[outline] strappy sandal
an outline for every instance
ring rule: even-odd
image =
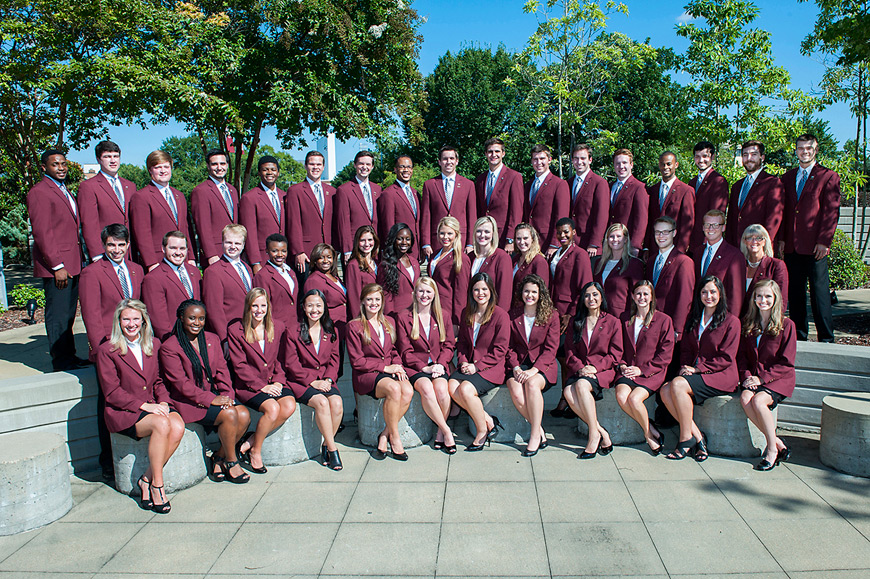
[[[155,486],[152,484],[148,484],[151,491],[157,490],[161,496],[165,499],[165,502],[158,504],[154,503],[151,508],[152,511],[158,514],[167,514],[171,511],[171,506],[169,501],[166,497],[164,490],[164,486]],[[153,498],[153,492],[152,495]]]
[[[213,482],[221,482],[227,479],[223,471],[222,464],[223,460],[214,453],[213,452],[209,459],[210,461],[209,476]]]
[[[150,489],[151,481],[146,478],[144,474],[137,480],[136,486],[139,492],[139,496],[136,497],[136,489],[131,490],[131,496],[139,499],[140,508],[144,510],[151,510],[153,505]],[[142,496],[147,490],[148,498],[143,498]],[[144,482],[145,488],[142,485]]]
[[[701,435],[701,439],[697,443],[694,455],[694,459],[698,462],[702,462],[708,459],[709,455],[707,447],[707,438],[704,432],[702,430]]]
[[[250,480],[250,476],[243,471],[241,475],[237,476],[230,475],[230,469],[235,466],[239,465],[239,461],[235,461],[222,461],[221,466],[224,475],[227,481],[236,484],[242,484],[246,483]]]
[[[671,460],[681,460],[689,456],[693,456],[697,445],[697,440],[693,436],[685,442],[679,442],[676,448],[665,457]]]

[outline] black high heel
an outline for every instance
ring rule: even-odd
[[[775,464],[779,464],[781,462],[787,462],[790,457],[790,449],[787,447],[782,448],[784,449],[779,450],[776,459]]]
[[[702,462],[708,459],[709,455],[707,447],[707,438],[704,432],[701,430],[701,437],[698,441],[696,445],[694,455],[694,459],[698,462]]]
[[[321,448],[321,459],[320,459],[322,466],[327,466],[329,462],[327,446],[324,444]]]
[[[333,451],[327,451],[328,455],[328,464],[329,468],[335,471],[342,470],[343,467],[341,461],[338,450]]]
[[[387,441],[387,450],[382,451],[379,447],[379,445],[375,447],[371,454],[372,458],[376,460],[383,460],[386,458],[389,448],[389,441],[387,437],[379,434],[378,439],[378,444],[382,437]]]
[[[153,508],[153,503],[150,491],[150,485],[151,481],[147,480],[144,474],[137,480],[136,485],[139,491],[139,501],[140,507],[144,510],[149,510]],[[142,498],[142,496],[147,490],[148,498]],[[131,495],[135,495],[135,490],[131,490]],[[143,489],[142,484],[143,482],[146,488]]]
[[[611,444],[607,446],[601,446],[601,443],[599,442],[598,454],[605,456],[609,454],[613,451],[613,445],[611,440]],[[605,433],[607,433],[609,438],[609,433],[605,429]]]
[[[222,464],[222,459],[214,453],[210,457],[210,464],[209,475],[211,479],[215,482],[221,482],[227,479],[223,471]]]
[[[665,438],[664,440],[664,435],[660,430],[657,437],[653,437],[658,444],[658,448],[654,449],[651,446],[650,449],[652,456],[658,456],[663,450]],[[651,421],[650,421],[648,425],[653,426]]]
[[[238,465],[239,461],[221,461],[221,467],[222,469],[227,481],[236,484],[243,484],[249,482],[250,476],[243,471],[241,475],[236,476],[230,475],[230,469],[234,466]]]
[[[665,457],[672,460],[681,460],[689,456],[694,456],[695,449],[697,445],[697,442],[693,436],[685,442],[678,442],[677,447]]]
[[[499,420],[497,416],[492,415],[491,417],[493,421],[493,427],[488,430],[486,437],[486,441],[491,441],[495,439],[498,430],[503,430]]]
[[[164,486],[155,486],[149,483],[149,487],[150,491],[158,490],[160,495],[162,495],[165,500],[165,502],[159,504],[155,503],[150,507],[152,511],[158,514],[167,514],[171,511],[171,506],[169,501],[166,497],[164,491],[163,493]],[[152,497],[153,499],[153,493],[151,493]]]

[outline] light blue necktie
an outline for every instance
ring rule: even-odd
[[[417,216],[417,205],[415,197],[409,185],[403,183],[402,187],[409,202],[411,206],[414,215],[416,219]]]
[[[797,200],[799,201],[808,177],[808,171],[802,168],[800,180],[797,186],[796,193],[797,191]]]
[[[123,264],[117,268],[117,271],[121,286],[124,299],[131,299],[131,293],[124,267]]]
[[[444,181],[445,194],[447,203],[448,209],[450,209],[452,205],[452,200],[454,191],[454,187],[453,178],[445,178]]]
[[[753,183],[752,177],[749,174],[745,179],[741,190],[738,202],[738,208],[742,209],[745,199]]]
[[[242,279],[245,290],[247,292],[251,291],[251,286],[246,273],[243,266],[240,261],[235,263],[236,267]]]
[[[615,185],[614,186],[613,191],[611,195],[611,205],[613,205],[623,185],[621,181],[617,181]]]
[[[120,185],[120,179],[117,177],[112,178],[113,189],[119,201],[121,207],[124,208],[125,204],[123,191]]]
[[[373,220],[373,202],[368,182],[361,185],[366,205],[367,210],[370,220]]]
[[[662,182],[660,186],[659,199],[659,204],[660,208],[663,208],[664,203],[666,199],[668,191],[668,186],[666,183]]]
[[[178,223],[178,213],[174,198],[170,188],[166,187],[162,192],[170,208],[177,226]]]
[[[533,204],[537,194],[540,187],[540,181],[536,178],[533,183],[532,188],[530,194],[530,204]]]
[[[575,179],[574,186],[572,193],[572,204],[575,202],[580,189],[582,187],[583,181],[578,175]]]
[[[664,259],[663,254],[660,253],[656,260],[654,267],[653,276],[653,282],[654,286],[656,285],[660,275],[662,269],[664,264]]]
[[[706,275],[707,270],[711,262],[712,258],[712,246],[707,245],[706,251],[704,259],[702,266],[701,274],[702,276]]]
[[[699,174],[696,182],[695,191],[697,193],[701,186],[703,181],[703,177],[702,174]]]
[[[494,188],[496,180],[496,174],[491,172],[490,172],[487,185],[486,200],[487,206],[489,205]]]

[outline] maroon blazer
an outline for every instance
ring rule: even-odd
[[[95,176],[80,183],[77,198],[78,205],[81,216],[82,234],[89,255],[93,258],[103,253],[104,248],[101,237],[102,229],[109,225],[117,223],[129,227],[128,211],[131,198],[136,192],[136,187],[134,183],[126,179],[120,179],[124,202],[122,206],[111,184],[102,172],[98,172]]]
[[[398,292],[394,295],[384,289],[384,313],[395,318],[395,314],[407,309],[411,306],[413,299],[414,285],[421,276],[420,265],[416,258],[411,255],[408,255],[414,274],[412,279],[408,272],[402,264],[398,262],[397,267],[399,275]],[[376,279],[378,284],[384,286],[386,274],[386,268],[382,262],[378,268]]]
[[[287,269],[294,283],[292,291],[287,282],[271,262],[267,261],[257,274],[253,275],[253,287],[260,287],[266,290],[269,296],[272,308],[272,315],[275,320],[280,320],[289,331],[294,331],[298,324],[298,312],[297,297],[301,288],[292,267],[285,263]]]
[[[729,194],[728,184],[724,177],[711,168],[695,193],[695,203],[694,212],[695,218],[689,247],[693,249],[699,245],[703,244],[705,240],[703,232],[703,217],[708,211],[716,209],[727,213]],[[697,186],[698,177],[697,175],[687,183],[694,191]]]
[[[644,265],[639,259],[632,257],[624,272],[620,272],[621,264],[617,264],[608,276],[605,282],[602,282],[603,268],[600,272],[596,270],[602,258],[600,255],[593,258],[591,265],[593,274],[592,279],[603,286],[608,305],[608,312],[617,318],[621,318],[624,312],[629,311],[633,301],[631,291],[634,284],[643,278]],[[582,298],[582,294],[578,299],[578,303]]]
[[[550,285],[551,299],[561,315],[572,315],[576,314],[582,287],[593,279],[590,260],[586,249],[571,244],[556,266]]]
[[[305,282],[303,295],[312,289],[318,289],[323,292],[326,298],[326,303],[331,319],[335,324],[341,338],[344,338],[344,329],[346,324],[349,320],[347,310],[348,296],[347,298],[346,288],[338,285],[321,272],[317,271],[313,271],[308,277]]]
[[[142,300],[147,306],[155,337],[165,340],[174,327],[177,319],[176,314],[177,307],[184,301],[190,298],[178,276],[173,270],[171,266],[164,261],[144,277],[141,290]],[[193,299],[202,300],[201,275],[197,268],[186,262],[183,265],[190,279],[193,293]]]
[[[203,277],[203,299],[207,309],[207,325],[208,329],[218,335],[223,343],[227,338],[227,328],[234,321],[242,318],[244,311],[244,305],[247,294],[244,284],[237,270],[224,256],[206,270]],[[253,283],[253,276],[249,267],[241,261],[246,272]]]
[[[457,342],[458,366],[467,361],[476,365],[478,375],[492,383],[499,385],[505,383],[505,366],[510,343],[510,319],[506,311],[500,307],[496,306],[488,323],[480,326],[477,342],[473,344],[473,324],[467,324],[463,311]]]
[[[556,384],[558,368],[556,357],[560,339],[560,323],[558,315],[551,315],[548,323],[544,326],[533,325],[528,341],[525,333],[524,307],[515,308],[509,313],[510,319],[510,344],[507,355],[506,362],[507,377],[512,376],[512,368],[521,365],[527,361],[541,373],[549,384]]]
[[[391,227],[397,223],[406,223],[414,234],[415,244],[418,252],[420,245],[420,209],[421,201],[417,191],[411,188],[416,204],[415,208],[411,206],[407,197],[397,181],[382,190],[377,205],[378,236],[383,244]]]
[[[527,182],[524,187],[524,221],[536,228],[539,234],[542,251],[546,253],[549,248],[555,248],[559,246],[556,236],[556,223],[560,218],[569,216],[570,206],[570,191],[566,182],[550,172],[538,190],[534,202],[530,204],[530,196],[531,188],[536,178]]]
[[[477,273],[483,272],[488,274],[492,279],[498,294],[498,304],[506,313],[510,308],[513,297],[513,270],[511,260],[507,253],[503,249],[496,248],[483,262]],[[469,257],[472,267],[475,260],[473,252]],[[473,275],[469,276],[469,284],[470,279]],[[471,272],[471,266],[468,271]]]
[[[357,260],[352,260],[344,267],[345,283],[347,291],[347,311],[348,319],[352,319],[359,316],[360,310],[360,297],[362,288],[368,284],[377,282],[376,273],[374,272],[361,270]]]
[[[200,264],[204,269],[208,264],[208,260],[213,257],[219,257],[223,254],[222,231],[225,226],[232,223],[238,223],[239,207],[239,193],[231,184],[226,183],[232,203],[233,211],[229,212],[218,186],[209,178],[193,188],[190,199],[191,205],[191,212],[199,240],[200,258]]]
[[[781,291],[783,303],[783,311],[787,310],[788,302],[788,272],[784,261],[776,258],[764,256],[762,259],[746,291],[743,304],[743,308],[744,314],[748,304],[752,299],[752,293],[757,282],[767,279],[773,279],[779,286]]]
[[[347,326],[347,350],[352,366],[352,380],[354,391],[360,394],[368,394],[375,389],[377,375],[382,372],[386,366],[394,364],[401,364],[401,360],[389,332],[384,328],[384,342],[382,346],[376,333],[371,329],[371,340],[369,344],[363,344],[362,323],[358,318],[349,322]],[[387,323],[392,323],[391,319],[387,317]]]
[[[437,230],[440,220],[447,215],[453,216],[459,221],[462,242],[465,247],[473,245],[471,236],[474,232],[474,225],[477,219],[476,202],[476,196],[473,181],[455,173],[452,205],[448,208],[442,175],[425,181],[423,189],[420,214],[420,247],[432,246],[434,251],[438,243]]]
[[[287,193],[285,202],[286,224],[286,234],[289,244],[289,254],[294,257],[304,253],[310,257],[313,249],[318,243],[332,244],[333,210],[333,204],[336,193],[335,188],[322,182],[324,205],[323,214],[321,215],[317,199],[311,186],[307,179],[290,187]]]
[[[124,356],[119,350],[114,350],[111,343],[105,342],[97,348],[95,357],[98,382],[106,401],[104,412],[106,424],[110,432],[120,432],[135,425],[141,415],[141,406],[146,403],[158,404],[171,402],[169,394],[159,374],[158,353],[160,346],[159,340],[153,339],[153,352],[151,356],[142,355],[142,368],[129,350]]]
[[[632,246],[639,251],[643,246],[649,213],[649,197],[645,185],[631,174],[626,181],[617,196],[615,202],[611,205],[608,220],[608,226],[618,223],[625,225],[628,229]],[[614,184],[610,184],[608,191],[609,196]]]
[[[260,185],[259,185],[244,194],[239,201],[238,214],[239,223],[245,227],[247,231],[245,250],[246,256],[250,264],[264,264],[269,258],[266,252],[266,239],[269,235],[277,233],[284,234],[286,230],[286,193],[280,189],[276,187],[276,191],[279,201],[281,211],[280,218],[276,213],[268,194]]]
[[[168,389],[172,406],[177,409],[185,423],[195,422],[205,417],[208,408],[216,396],[223,395],[234,399],[235,393],[230,382],[230,375],[218,336],[206,331],[205,336],[209,363],[215,388],[219,394],[214,393],[205,375],[203,377],[203,388],[198,387],[195,381],[191,362],[182,349],[176,336],[171,336],[162,344],[159,354],[159,362],[163,379]],[[200,362],[202,365],[202,357],[200,353]],[[188,339],[184,336],[180,339]]]
[[[609,388],[615,377],[615,366],[623,357],[623,347],[621,333],[621,325],[618,318],[603,311],[594,327],[590,341],[585,326],[585,322],[579,338],[575,340],[574,319],[569,323],[564,343],[567,356],[566,365],[569,376],[575,376],[587,365],[592,365],[597,369],[596,377],[601,388]]]
[[[761,224],[766,228],[772,240],[777,240],[784,210],[784,193],[782,181],[776,176],[762,170],[748,192],[742,208],[737,208],[741,189],[745,178],[738,181],[732,186],[724,238],[735,247],[739,245],[743,232],[750,224]]]
[[[577,231],[575,242],[578,246],[584,249],[591,247],[601,248],[607,227],[610,207],[609,196],[609,188],[606,180],[590,170],[581,186],[576,198],[570,203],[570,217],[574,220]],[[569,199],[573,191],[574,183],[577,178],[576,174],[568,179]]]
[[[44,177],[27,194],[26,203],[31,223],[33,239],[32,256],[34,267],[34,277],[45,278],[54,278],[52,268],[62,264],[72,277],[81,274],[83,256],[78,234],[80,216],[74,212],[67,198],[56,184],[48,177]]]
[[[318,380],[332,379],[335,386],[338,379],[340,342],[337,336],[321,332],[319,351],[315,347],[313,343],[307,344],[302,341],[298,330],[286,332],[284,365],[289,386],[297,398],[303,395],[313,381]]]
[[[105,257],[84,268],[80,276],[79,293],[82,317],[86,328],[90,350],[90,360],[94,360],[97,348],[100,344],[110,339],[115,310],[124,297],[119,278],[110,260]],[[130,292],[132,299],[140,299],[143,280],[145,276],[141,266],[125,259],[125,263],[131,283]]]
[[[503,249],[507,243],[507,239],[513,239],[515,227],[523,220],[524,202],[524,193],[522,175],[518,172],[504,165],[500,171],[488,203],[486,197],[487,182],[489,175],[488,170],[480,174],[475,181],[477,217],[492,216],[499,226],[499,247]]]
[[[735,315],[728,313],[724,321],[716,329],[707,328],[699,340],[699,326],[695,325],[691,330],[684,332],[681,342],[681,365],[695,367],[702,374],[705,385],[726,392],[732,392],[736,390],[739,379],[737,365],[737,356],[740,338],[741,328],[739,320]]]
[[[260,392],[262,388],[272,383],[286,384],[286,378],[279,355],[286,339],[285,332],[285,326],[278,320],[274,320],[274,341],[265,340],[264,349],[261,349],[258,342],[251,344],[245,338],[242,322],[238,320],[230,325],[228,329],[228,342],[229,360],[232,371],[232,383],[237,397],[241,402],[246,403]]]
[[[737,362],[739,374],[740,383],[751,376],[757,376],[762,382],[761,386],[786,397],[792,396],[796,382],[795,366],[796,352],[796,331],[794,323],[788,318],[783,318],[783,328],[779,335],[773,336],[765,333],[761,335],[761,339],[757,343],[757,337],[741,335],[739,345]]]
[[[678,251],[675,247],[670,253],[659,275],[658,281],[655,285],[656,309],[670,317],[675,331],[681,336],[691,309],[695,291],[695,268],[692,259]],[[646,272],[645,279],[653,281],[655,262],[658,256],[657,252],[650,255],[646,265]]]
[[[634,320],[631,316],[622,323],[622,332],[623,354],[620,362],[629,366],[636,366],[641,370],[641,375],[634,378],[634,382],[654,392],[659,390],[666,380],[665,373],[672,360],[675,342],[674,327],[671,318],[666,314],[657,310],[653,315],[649,327],[643,326],[638,335],[636,343],[634,336]]]
[[[785,241],[785,252],[807,255],[813,254],[815,245],[820,244],[830,248],[839,217],[840,199],[840,176],[835,172],[816,163],[812,169],[798,201],[796,190],[797,168],[788,171],[781,178],[784,190],[784,216],[780,238]]]
[[[549,288],[551,281],[551,276],[549,264],[546,258],[543,254],[537,254],[529,264],[524,262],[517,266],[520,255],[516,250],[511,257],[512,264],[515,269],[513,273],[513,278],[514,284],[513,288],[514,296],[519,296],[522,289],[520,285],[527,275],[534,274],[540,276]]]
[[[646,237],[644,246],[652,252],[657,248],[653,234],[653,225],[656,219],[662,216],[674,218],[677,224],[675,235],[675,247],[684,254],[690,246],[695,217],[695,197],[693,188],[679,180],[675,179],[665,199],[664,206],[659,207],[659,192],[661,181],[647,187],[649,198],[649,208]]]
[[[397,338],[396,347],[402,359],[402,363],[409,375],[419,372],[425,367],[433,363],[442,365],[446,370],[453,357],[455,346],[452,327],[445,327],[445,342],[440,341],[438,322],[430,315],[429,333],[428,337],[421,327],[419,338],[415,340],[411,338],[413,319],[413,313],[409,310],[405,310],[397,314]]]
[[[333,204],[333,208],[335,220],[335,232],[336,250],[340,253],[350,253],[353,249],[353,239],[358,228],[364,225],[370,225],[378,232],[378,206],[381,193],[381,187],[370,180],[369,184],[372,200],[372,217],[369,216],[362,190],[354,175],[351,180],[339,186]]]
[[[738,316],[741,310],[746,289],[745,283],[746,277],[746,260],[742,253],[736,248],[723,241],[710,263],[705,275],[702,275],[701,270],[706,245],[699,246],[694,250],[693,255],[695,270],[696,286],[707,275],[714,275],[721,280],[726,291],[728,311]]]
[[[429,267],[428,274],[433,280],[438,288],[439,299],[442,310],[442,316],[445,323],[451,323],[456,326],[460,325],[461,312],[466,306],[468,287],[470,280],[471,260],[467,254],[463,253],[460,273],[455,272],[452,252],[438,261],[435,268]]]
[[[177,220],[173,217],[173,213],[166,200],[154,184],[150,183],[133,195],[129,207],[132,236],[136,243],[137,250],[146,269],[161,262],[163,258],[162,241],[165,234],[175,230],[181,231],[187,236],[189,245],[188,259],[195,259],[195,246],[188,220],[187,200],[177,189],[170,187],[177,209]]]

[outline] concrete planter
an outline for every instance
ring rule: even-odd
[[[517,410],[510,395],[509,389],[505,386],[498,386],[480,397],[486,412],[492,416],[497,417],[502,427],[496,434],[494,441],[498,442],[519,444],[527,442],[531,432],[531,428],[528,422]],[[473,422],[469,416],[468,423],[468,431],[472,437],[476,436],[477,432]]]
[[[411,448],[427,444],[434,437],[436,430],[435,425],[424,411],[419,393],[415,392],[407,413],[400,419],[398,427],[403,448]],[[360,440],[365,446],[376,447],[378,442],[378,436],[386,426],[383,417],[383,399],[375,399],[367,395],[357,395],[356,400],[358,415],[358,428]]]
[[[839,471],[856,476],[870,477],[870,393],[852,393],[854,394],[832,395],[826,396],[823,401],[820,443],[820,459],[826,465]]]
[[[185,425],[185,433],[177,449],[164,467],[164,486],[169,494],[195,485],[206,477],[207,471],[204,455],[204,431],[201,425],[193,423]],[[148,452],[149,436],[137,441],[124,435],[112,433],[111,437],[116,489],[121,493],[130,494],[140,476],[144,474],[149,465]]]
[[[645,442],[643,431],[636,421],[623,411],[616,399],[614,388],[606,388],[602,390],[603,399],[596,402],[596,412],[599,423],[610,435],[613,445],[633,445]],[[655,409],[655,395],[650,395],[645,402],[648,414],[652,419]],[[579,417],[577,431],[584,440],[588,435],[588,426]]]
[[[314,409],[299,403],[295,412],[287,419],[283,425],[268,435],[264,442],[262,450],[262,458],[265,466],[280,466],[293,464],[305,461],[314,456],[319,455],[322,442],[322,437],[314,418]],[[262,414],[250,408],[251,422],[250,431],[254,430]]]
[[[761,456],[767,445],[764,435],[747,417],[741,406],[739,396],[735,395],[719,396],[706,400],[702,406],[696,406],[694,410],[694,419],[699,428],[708,436],[708,452],[712,455],[735,457],[753,458]],[[774,420],[778,417],[778,406],[773,412]]]

